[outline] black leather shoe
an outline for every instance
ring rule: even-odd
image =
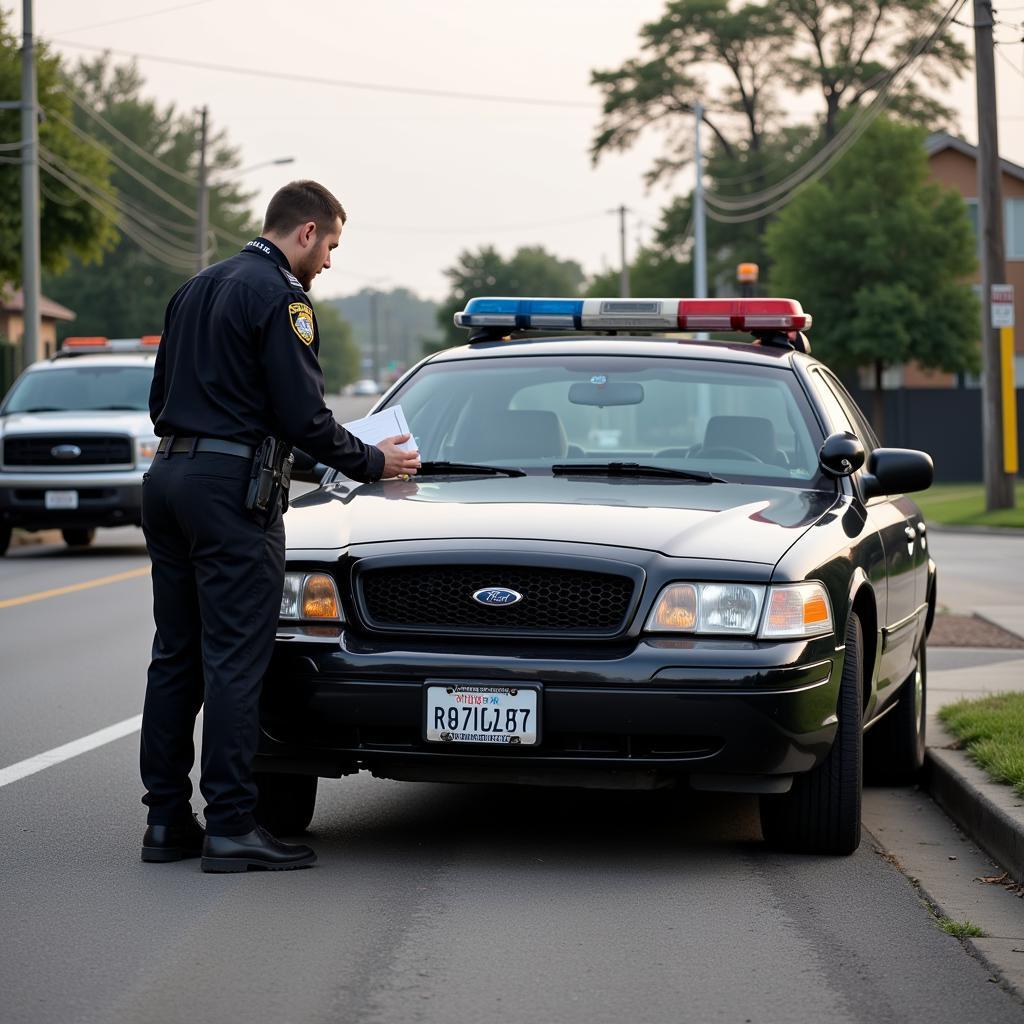
[[[201,856],[205,833],[194,814],[188,822],[177,825],[148,825],[144,835],[141,856],[143,862],[163,863]]]
[[[238,836],[215,836],[207,834],[203,843],[201,869],[205,872],[243,872],[251,868],[270,870],[284,870],[314,866],[317,860],[315,852],[308,846],[281,843],[258,825],[252,832]]]

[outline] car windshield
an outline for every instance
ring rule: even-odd
[[[597,471],[612,462],[702,471],[727,480],[754,480],[805,487],[826,485],[819,473],[817,451],[821,438],[810,407],[792,371],[787,367],[643,356],[514,356],[427,363],[387,403],[401,404],[423,459],[511,466],[539,472],[558,464],[593,464]]]
[[[148,411],[149,392],[153,376],[153,368],[150,364],[142,366],[71,366],[35,371],[24,374],[13,388],[4,407],[4,412],[9,414],[36,411],[81,411],[122,410]]]

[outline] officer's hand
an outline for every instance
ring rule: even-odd
[[[384,439],[377,446],[384,455],[385,461],[382,478],[409,476],[414,475],[420,467],[421,463],[418,451],[405,451],[397,446],[410,440],[411,435],[407,434]]]

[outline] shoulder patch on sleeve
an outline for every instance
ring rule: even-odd
[[[299,302],[294,302],[289,304],[288,310],[289,320],[292,328],[297,337],[307,346],[311,345],[315,337],[313,313],[311,307],[305,303]]]
[[[288,284],[297,289],[305,291],[297,277],[284,267],[279,267],[280,272],[284,277]]]

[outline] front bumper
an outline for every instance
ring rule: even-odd
[[[647,788],[686,778],[695,788],[784,793],[794,774],[810,770],[824,758],[833,742],[843,653],[832,637],[789,643],[738,641],[646,639],[606,651],[555,644],[519,645],[513,655],[507,645],[447,645],[417,641],[414,649],[346,633],[335,639],[304,637],[296,632],[280,635],[264,689],[259,769],[336,776],[366,769],[381,777],[446,781],[481,781]],[[423,737],[423,689],[427,681],[540,685],[542,731],[538,747],[500,747],[427,743]]]
[[[27,529],[110,527],[122,525],[141,525],[142,487],[145,467],[128,471],[77,473],[29,472],[0,471],[0,524]],[[45,498],[46,491],[76,491],[78,495],[78,509],[46,509]]]

